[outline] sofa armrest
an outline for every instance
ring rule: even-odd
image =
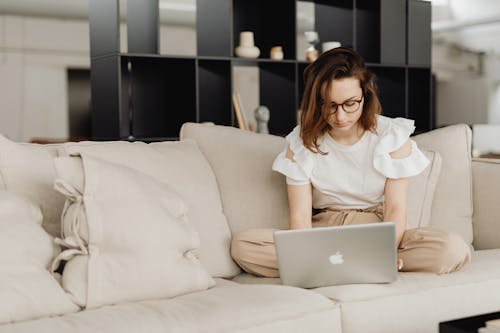
[[[476,250],[498,248],[500,248],[500,159],[473,158],[472,163],[473,189],[473,228],[474,236],[473,245]]]

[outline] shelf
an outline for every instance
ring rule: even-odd
[[[406,117],[406,107],[405,90],[406,74],[404,68],[386,67],[372,67],[371,69],[377,77],[376,84],[378,88],[380,101],[382,106],[382,114],[389,117]]]
[[[295,126],[304,88],[303,73],[310,62],[297,59],[297,0],[254,0],[196,0],[197,56],[159,54],[157,48],[158,29],[156,0],[138,1],[129,9],[133,11],[134,23],[127,26],[129,53],[120,53],[119,38],[118,3],[113,1],[89,0],[91,46],[92,138],[97,140],[128,139],[149,141],[174,140],[178,138],[180,128],[184,122],[213,122],[220,125],[234,126],[235,119],[231,96],[235,79],[233,75],[237,67],[258,67],[259,80],[253,79],[236,88],[245,89],[250,84],[259,85],[249,93],[249,108],[258,104],[267,106],[272,111],[268,127],[271,134],[286,136]],[[430,61],[431,33],[430,29],[431,7],[430,2],[415,0],[300,0],[313,3],[315,11],[315,29],[319,34],[320,42],[338,41],[344,46],[353,47],[364,57],[366,64],[377,76],[377,84],[384,115],[391,117],[407,117],[415,119],[418,132],[433,129],[432,92]],[[236,58],[234,51],[239,42],[240,31],[253,31],[256,46],[262,51],[258,59]],[[283,46],[285,60],[269,60],[270,47]],[[241,71],[256,74],[256,70],[246,68]]]
[[[415,121],[416,130],[421,132],[424,131],[428,131],[432,129],[431,94],[430,86],[431,78],[431,73],[430,69],[408,69],[408,118],[416,120]]]
[[[379,63],[380,61],[380,16],[380,0],[356,0],[356,47],[357,51],[363,54],[366,62],[370,62]]]
[[[296,69],[295,64],[281,64],[281,66],[276,66],[272,63],[259,63],[260,75],[260,104],[267,106],[270,110],[269,130],[270,134],[289,133],[296,125],[296,114],[298,109],[296,103],[295,95]]]
[[[430,67],[431,63],[431,3],[426,1],[408,0],[408,59],[407,63],[410,65],[422,65]]]
[[[354,13],[353,0],[315,0],[315,30],[319,33],[319,37],[322,43],[328,41],[339,41],[343,46],[354,47],[353,25],[354,19]]]
[[[243,31],[253,31],[255,44],[260,50],[260,58],[269,58],[270,49],[274,46],[282,46],[285,59],[296,59],[296,27],[295,23],[296,13],[296,6],[295,1],[285,0],[275,0],[271,1],[265,0],[255,0],[251,1],[245,0],[233,0],[233,55],[234,53],[234,48],[239,45],[239,34]]]
[[[127,57],[123,56],[121,66],[122,84],[123,114],[129,114],[131,119],[130,134],[135,137],[177,137],[183,123],[189,121],[196,122],[196,90],[194,78],[195,74],[195,61],[188,59],[171,59],[167,62],[163,59],[144,57]]]
[[[198,108],[199,112],[197,121],[202,122],[211,121],[218,125],[226,125],[230,126],[232,122],[231,85],[231,62],[222,60],[198,60],[198,96],[199,103]]]

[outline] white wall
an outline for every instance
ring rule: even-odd
[[[67,81],[66,72],[68,68],[90,68],[89,43],[89,26],[87,20],[72,20],[5,15],[0,15],[0,133],[16,141],[28,141],[34,137],[53,138],[67,138],[69,134]],[[168,27],[162,26],[160,32],[160,53],[165,54],[196,55],[196,37],[194,29],[184,26]],[[121,25],[121,49],[126,52],[126,24]]]
[[[72,21],[1,15],[0,20],[0,89],[1,93],[0,104],[0,132],[12,139],[18,141],[27,141],[33,137],[67,137],[68,129],[67,94],[66,70],[68,67],[89,68],[88,43],[88,23],[81,21]]]

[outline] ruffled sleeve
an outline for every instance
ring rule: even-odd
[[[399,159],[392,159],[390,153],[398,150],[407,141],[409,137],[415,130],[414,121],[403,118],[390,118],[382,117],[386,126],[382,129],[381,138],[375,147],[373,164],[375,169],[386,177],[395,179],[400,178],[411,177],[419,174],[429,165],[429,161],[417,146],[417,144],[411,139],[411,152],[409,156]]]
[[[300,134],[300,126],[296,126],[292,132],[286,136],[286,139],[289,144],[290,148],[294,155],[295,162],[286,157],[287,148],[276,157],[273,164],[272,169],[285,175],[286,177],[287,184],[294,185],[302,185],[309,184],[313,168],[314,168],[314,160],[313,153],[304,147]]]

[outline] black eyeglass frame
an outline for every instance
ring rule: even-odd
[[[334,105],[330,105],[330,109],[333,109],[334,108],[334,112],[330,112],[331,115],[333,115],[337,113],[339,106],[343,109],[345,113],[350,114],[354,113],[358,111],[361,105],[361,103],[364,99],[364,96],[363,96],[358,100],[348,100],[340,104],[335,104],[335,109],[333,106]],[[357,109],[349,111],[345,109],[344,105],[350,102],[354,102],[358,103]]]

